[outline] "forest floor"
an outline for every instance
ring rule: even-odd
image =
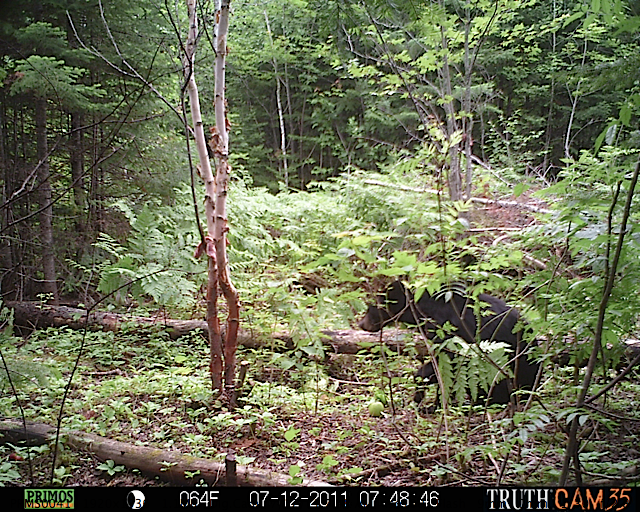
[[[529,434],[525,442],[513,442],[519,431],[509,410],[498,406],[489,411],[468,406],[449,410],[445,424],[443,411],[421,415],[411,402],[411,393],[407,388],[394,394],[396,415],[389,404],[381,417],[372,417],[367,410],[370,391],[362,392],[365,386],[340,380],[340,385],[329,392],[309,393],[305,405],[283,403],[268,408],[268,414],[256,413],[252,421],[246,411],[255,409],[255,404],[244,408],[242,414],[208,410],[207,417],[223,416],[214,433],[201,433],[196,421],[189,425],[184,422],[185,403],[178,396],[163,401],[162,408],[170,410],[142,428],[123,421],[114,422],[103,435],[199,456],[205,452],[215,459],[231,449],[254,468],[286,474],[294,464],[305,478],[335,485],[384,486],[437,486],[550,485],[557,477],[557,468],[561,467],[565,438],[561,423],[552,421]],[[615,482],[615,477],[622,475],[630,462],[639,460],[638,439],[640,420],[638,413],[638,383],[626,382],[610,395],[599,422],[594,422],[589,438],[583,440],[584,478],[588,481]],[[99,467],[100,462],[88,454],[78,454],[65,450],[62,455],[62,463],[71,469],[64,483],[68,486],[138,486],[167,484],[121,467],[112,476]],[[36,474],[48,474],[49,454],[35,457]],[[165,430],[162,441],[158,440],[159,423],[182,425],[170,433]],[[290,393],[278,383],[271,387],[273,403],[279,393]],[[136,410],[136,401],[157,400],[157,396],[138,396],[129,403]],[[97,419],[104,416],[104,408],[96,403]],[[25,483],[29,481],[25,464],[22,468]],[[189,437],[200,443],[195,451],[193,442],[185,441]],[[262,392],[266,391],[271,385],[264,382]],[[553,386],[547,383],[547,391]]]
[[[133,442],[219,461],[231,450],[237,455],[238,463],[290,476],[292,485],[301,477],[337,485],[386,486],[438,486],[548,485],[556,482],[564,453],[566,417],[556,415],[563,407],[570,407],[575,395],[568,393],[573,369],[547,365],[537,401],[515,412],[507,408],[463,405],[425,415],[413,404],[415,357],[391,353],[382,358],[369,348],[355,355],[332,355],[323,361],[310,361],[284,370],[272,362],[278,359],[278,351],[241,349],[237,359],[250,361],[250,393],[242,398],[238,409],[229,411],[210,401],[208,377],[208,349],[203,339],[194,337],[172,340],[155,333],[133,332],[91,333],[67,402],[65,428],[82,430],[127,442]],[[582,441],[581,463],[585,480],[606,485],[622,475],[637,475],[640,457],[640,387],[637,368],[584,417],[589,426]],[[35,332],[20,349],[37,353],[41,361],[56,367],[61,376],[43,395],[38,389],[22,392],[28,419],[54,423],[81,334],[69,331],[49,329]],[[57,482],[68,486],[140,486],[165,484],[121,466],[108,470],[89,454],[78,454],[64,448],[58,462],[63,466]],[[471,219],[479,225],[499,227],[525,227],[533,220],[524,210],[490,206],[475,211]],[[36,484],[45,481],[50,471],[50,450],[32,451]],[[381,416],[371,416],[367,405],[382,394],[388,401]],[[4,481],[10,485],[26,485],[31,481],[27,463],[17,464],[20,480]],[[12,400],[0,400],[0,416],[14,416]]]

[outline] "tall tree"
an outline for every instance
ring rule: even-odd
[[[395,97],[396,109],[404,111],[410,108],[415,111],[417,123],[405,124],[408,136],[420,144],[434,144],[441,156],[435,163],[438,171],[445,171],[450,197],[455,200],[462,200],[464,191],[470,191],[472,178],[473,120],[492,95],[492,85],[481,73],[481,61],[478,56],[488,35],[496,30],[496,21],[512,16],[511,9],[498,9],[495,3],[487,0],[471,4],[440,0],[436,2],[423,2],[404,8],[368,3],[364,4],[363,13],[373,30],[361,31],[361,22],[346,29],[351,37],[350,49],[356,58],[351,65],[351,72],[356,76],[375,74],[385,95]],[[463,180],[463,169],[468,176]]]
[[[55,268],[54,252],[53,219],[52,189],[50,179],[49,154],[47,139],[47,97],[36,95],[35,106],[37,153],[39,171],[38,174],[40,182],[40,226],[44,280],[44,292],[50,295],[52,304],[58,304],[59,298]]]
[[[282,94],[281,90],[282,86],[282,78],[279,72],[277,60],[276,61],[275,55],[272,60],[276,84],[276,98],[280,131],[280,148],[282,159],[283,173],[285,188],[289,188],[289,179],[287,155],[287,149],[286,130],[282,102]],[[265,23],[270,44],[273,50],[274,44],[273,37],[269,21],[267,10],[264,10]]]
[[[157,11],[144,2],[135,5],[117,0],[103,7],[98,0],[83,2],[67,2],[63,7],[57,2],[25,2],[1,6],[0,49],[4,79],[0,84],[2,100],[0,137],[4,160],[2,182],[4,191],[0,229],[1,245],[0,277],[3,296],[34,298],[52,278],[44,278],[42,237],[51,212],[53,245],[53,262],[63,293],[86,300],[96,284],[95,266],[100,260],[100,249],[93,245],[101,230],[116,233],[115,226],[121,222],[111,205],[111,197],[128,197],[137,205],[149,200],[171,201],[173,189],[182,179],[176,169],[184,169],[183,157],[176,149],[181,144],[175,121],[165,118],[158,101],[121,62],[129,63],[160,91],[169,86],[175,91],[174,78],[168,70],[169,53],[162,51],[168,28]],[[39,175],[43,142],[47,143],[48,180]],[[44,208],[43,198],[49,185],[52,191],[51,207]],[[36,97],[45,97],[45,109],[39,104],[36,120]],[[120,47],[114,48],[113,32],[121,36]],[[104,27],[107,18],[114,32]]]
[[[47,126],[48,122],[48,101],[53,100],[62,107],[91,109],[90,101],[100,96],[102,91],[94,87],[86,86],[79,81],[84,73],[82,69],[64,65],[64,61],[57,60],[55,56],[43,56],[43,54],[66,56],[72,53],[67,47],[61,30],[44,23],[35,23],[21,30],[17,38],[23,47],[39,53],[16,62],[16,79],[11,88],[12,94],[29,94],[34,100],[36,137],[36,165],[38,180],[41,259],[43,271],[43,291],[51,296],[54,303],[58,302],[59,297],[56,274],[53,221],[53,199],[49,159],[50,155]]]
[[[235,355],[237,348],[237,338],[239,326],[239,300],[238,293],[231,281],[228,258],[226,249],[227,241],[228,224],[226,203],[228,192],[231,168],[229,164],[229,122],[227,118],[227,105],[225,97],[226,82],[225,77],[228,29],[229,29],[230,0],[221,0],[220,8],[217,14],[218,24],[216,38],[215,82],[215,99],[216,131],[210,142],[213,148],[216,159],[216,181],[215,226],[214,241],[215,239],[219,284],[225,297],[228,307],[227,329],[224,344],[225,368],[225,389],[233,406],[235,399]]]
[[[231,282],[226,248],[228,227],[226,203],[230,173],[228,124],[225,95],[225,67],[227,51],[227,38],[229,23],[229,0],[222,0],[216,15],[217,23],[215,45],[215,126],[211,131],[210,146],[216,159],[216,176],[212,173],[205,140],[198,90],[195,78],[195,57],[198,38],[198,22],[196,0],[187,0],[189,24],[189,33],[185,49],[184,70],[190,102],[193,126],[200,163],[200,173],[205,184],[205,210],[207,225],[207,234],[201,242],[196,255],[206,254],[208,258],[207,319],[209,329],[212,387],[217,390],[225,393],[232,406],[235,401],[235,357],[239,324],[239,300],[237,291]],[[226,335],[223,341],[218,308],[218,287],[222,290],[228,305],[228,313]]]

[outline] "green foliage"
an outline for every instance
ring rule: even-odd
[[[0,486],[4,486],[8,483],[10,484],[15,482],[20,479],[20,475],[15,468],[16,464],[9,461],[4,461],[0,466]]]
[[[116,465],[114,461],[109,459],[104,462],[96,467],[96,469],[106,472],[109,476],[113,476],[120,472],[122,472],[126,470],[125,466],[120,465]]]
[[[241,291],[264,299],[265,284],[272,290],[271,295],[284,294],[299,273],[291,268],[303,269],[305,265],[337,246],[335,230],[350,229],[361,224],[353,218],[348,204],[341,196],[329,193],[281,193],[277,197],[262,189],[249,189],[241,182],[235,182],[231,185],[229,248],[230,266]],[[100,277],[98,290],[104,293],[116,292],[116,298],[122,301],[128,292],[135,297],[150,296],[156,303],[186,308],[193,304],[205,276],[203,264],[194,260],[192,254],[200,239],[195,224],[190,190],[184,189],[177,192],[176,202],[171,207],[158,205],[153,209],[146,205],[140,209],[125,201],[119,201],[113,205],[124,213],[132,229],[124,245],[103,232],[95,246],[104,254],[103,262],[98,269]],[[319,302],[328,303],[335,292],[326,289],[327,298],[320,298]]]
[[[383,460],[397,460],[400,465],[413,467],[413,478],[424,479],[437,472],[431,463],[413,455],[406,459],[406,439],[412,439],[418,454],[431,454],[445,443],[440,417],[418,417],[409,406],[414,359],[386,351],[387,365],[385,369],[380,356],[365,350],[351,363],[360,383],[376,383],[365,388],[361,386],[320,387],[320,391],[292,387],[283,381],[264,381],[262,359],[270,357],[269,348],[241,352],[240,357],[249,361],[251,390],[244,404],[231,412],[211,402],[208,372],[208,350],[204,341],[198,338],[171,340],[160,334],[135,328],[121,333],[87,333],[85,354],[79,363],[82,386],[71,387],[64,423],[70,429],[88,430],[107,437],[128,441],[135,436],[144,445],[175,449],[199,457],[221,460],[231,446],[250,463],[266,461],[294,479],[334,477],[357,483]],[[482,424],[471,422],[452,407],[445,440],[456,455],[453,470],[474,471],[473,461],[496,459],[513,450],[504,476],[511,482],[547,482],[552,466],[544,462],[532,475],[532,468],[543,456],[546,461],[563,437],[544,408],[536,408]],[[66,330],[51,329],[37,332],[21,350],[39,354],[44,363],[67,373],[74,361],[83,334]],[[59,400],[64,390],[57,380],[48,389],[26,387],[20,391],[27,418],[52,423],[58,413]],[[581,455],[594,471],[604,472],[605,462],[596,460],[591,454],[608,450],[597,439],[588,452]],[[0,469],[0,479],[12,484],[21,478],[24,465],[11,463]],[[372,396],[389,400],[384,416],[371,418],[365,411]],[[67,461],[55,472],[60,484],[74,480],[78,465]],[[585,417],[585,426],[593,420],[583,410],[555,408],[554,420],[564,422],[574,413]],[[390,399],[378,389],[379,376],[388,371],[393,375]],[[7,394],[0,396],[0,415],[11,415],[15,404]],[[98,467],[113,478],[122,472],[122,467],[108,461]],[[455,387],[456,363],[465,356],[457,356],[448,371]],[[474,350],[452,341],[452,346],[470,353]],[[394,435],[399,424],[402,436]],[[319,443],[311,452],[307,447]],[[449,470],[438,466],[444,475]],[[514,456],[521,449],[522,457]]]
[[[544,193],[556,199],[556,212],[545,225],[531,229],[526,237],[527,245],[538,245],[538,256],[548,258],[549,247],[564,247],[561,259],[552,260],[547,269],[528,276],[524,285],[539,287],[541,291],[538,295],[542,320],[537,329],[553,333],[558,342],[569,335],[578,342],[572,348],[577,356],[586,349],[578,340],[591,339],[596,330],[597,311],[601,302],[608,275],[611,271],[614,250],[619,237],[624,200],[629,186],[630,171],[636,164],[637,154],[605,147],[597,157],[585,151],[576,162],[570,162],[563,174],[563,180]],[[608,364],[614,364],[619,360],[623,348],[620,343],[626,338],[635,337],[637,312],[639,307],[635,284],[640,277],[637,264],[640,253],[637,230],[637,215],[632,208],[616,271],[617,275],[609,300],[606,327],[603,333],[603,348]],[[567,267],[567,271],[554,270]],[[567,346],[558,346],[559,351]]]
[[[51,377],[60,378],[60,374],[54,370],[48,368],[39,363],[32,360],[21,358],[14,358],[11,362],[7,362],[7,367],[0,367],[0,388],[7,390],[9,387],[8,376],[10,376],[13,385],[19,388],[27,385],[27,383],[37,384],[38,387],[45,387],[49,385]]]
[[[33,55],[22,62],[17,62],[16,71],[22,77],[12,85],[11,91],[13,95],[32,91],[37,97],[46,98],[54,97],[60,100],[70,108],[91,110],[96,100],[106,94],[96,86],[88,87],[77,83],[84,73],[82,70],[64,65],[63,61],[59,61],[52,57],[45,57]]]
[[[506,343],[482,342],[472,347],[457,337],[434,345],[434,352],[443,386],[437,391],[447,398],[448,403],[464,404],[468,391],[474,403],[481,393],[486,395],[491,388],[506,376],[498,370],[498,366],[510,376],[508,361],[512,355]]]
[[[278,183],[286,180],[280,147],[281,130],[276,81],[282,84],[281,99],[290,184],[302,189],[310,181],[338,174],[351,161],[352,147],[368,145],[358,141],[347,127],[349,120],[362,117],[356,91],[343,92],[344,88],[330,64],[333,50],[328,39],[333,29],[322,23],[322,10],[306,1],[276,0],[257,6],[249,2],[239,2],[236,6],[231,30],[236,34],[235,51],[229,55],[229,64],[235,72],[227,74],[229,99],[232,114],[242,125],[234,131],[235,167],[249,170],[256,186],[268,186],[271,192],[278,191]],[[357,164],[372,163],[365,151],[356,151]],[[337,121],[339,130],[333,129]]]
[[[301,467],[296,464],[289,466],[288,473],[290,477],[288,481],[289,485],[300,485],[303,481],[303,475],[301,471]]]
[[[46,366],[34,356],[21,353],[15,349],[16,340],[12,335],[13,311],[3,306],[0,300],[0,326],[4,327],[0,332],[0,351],[2,355],[2,362],[0,362],[0,391],[10,394],[14,388],[19,390],[34,388],[47,388],[52,379],[58,379],[62,376],[57,369]],[[9,378],[13,387],[9,384]]]
[[[575,369],[591,352],[597,317],[620,228],[622,205],[637,156],[639,111],[637,18],[623,1],[520,2],[430,3],[369,2],[361,4],[291,0],[270,0],[263,4],[239,1],[232,19],[227,90],[231,125],[230,266],[243,303],[243,324],[259,335],[286,329],[293,342],[240,353],[252,364],[245,405],[232,412],[210,400],[207,347],[199,336],[174,341],[159,332],[127,326],[119,333],[88,333],[79,372],[70,390],[67,425],[125,439],[144,433],[139,442],[182,448],[206,457],[220,457],[232,445],[246,447],[246,461],[254,459],[253,442],[299,484],[303,471],[360,478],[382,464],[371,458],[380,452],[430,479],[471,469],[475,460],[506,460],[505,482],[547,482],[557,469],[546,463],[532,469],[532,459],[553,460],[564,438],[547,413],[537,406],[471,431],[456,406],[450,409],[445,441],[456,453],[454,469],[403,457],[407,441],[394,438],[387,426],[400,424],[420,455],[442,446],[439,420],[415,416],[408,405],[415,358],[372,346],[356,355],[347,381],[329,375],[323,330],[351,325],[370,295],[396,277],[407,281],[414,293],[495,293],[521,308],[543,343],[536,356],[546,363],[540,395],[545,405],[553,401],[555,421],[612,428],[611,420],[572,406],[578,388],[566,369],[551,371],[549,359],[568,350]],[[0,73],[3,202],[1,225],[3,293],[15,293],[23,278],[38,288],[38,189],[33,97],[46,98],[57,262],[68,262],[61,272],[68,290],[113,294],[114,302],[171,306],[186,316],[202,304],[205,264],[192,258],[200,237],[195,223],[181,127],[162,101],[147,92],[124,59],[176,107],[182,81],[175,59],[176,37],[163,6],[115,1],[103,6],[112,41],[93,2],[67,5],[80,39],[109,59],[108,63],[79,49],[60,4],[36,11],[31,3],[13,3],[0,27],[4,44]],[[3,309],[2,353],[9,367],[0,371],[0,413],[14,416],[18,397],[28,418],[55,422],[62,390],[61,379],[72,368],[83,335],[61,329],[37,330],[24,346],[11,336],[11,319]],[[443,172],[463,143],[461,126],[472,122],[473,155],[492,165],[485,171],[474,170],[473,195],[503,192],[524,198],[543,183],[536,175],[560,179],[543,197],[555,211],[539,225],[522,231],[519,242],[488,245],[488,234],[469,234],[472,205],[446,202],[427,189],[445,190]],[[624,339],[637,336],[639,245],[637,209],[632,207],[605,319],[597,385],[605,384],[622,356]],[[503,367],[512,354],[501,345],[471,346],[454,339],[433,347],[449,401],[461,403],[468,388],[473,399],[492,385],[497,372],[478,348]],[[204,33],[198,52],[198,79],[203,97],[211,98],[211,51]],[[290,183],[301,190],[285,189],[276,85],[280,86]],[[593,472],[609,471],[599,459],[606,450],[596,443],[580,459]],[[296,462],[312,434],[323,446],[306,466]],[[0,466],[0,482],[15,482],[20,465],[9,461]],[[56,470],[55,483],[69,482],[74,466],[66,462]],[[384,414],[372,417],[365,413],[372,398],[384,405]],[[410,340],[404,344],[413,357],[424,341]],[[100,467],[114,477],[120,468],[109,461]],[[203,101],[205,119],[212,124],[211,102]],[[7,368],[19,396],[13,397],[7,383]],[[310,275],[321,284],[304,286]],[[535,272],[522,264],[537,261]],[[175,21],[185,21],[180,6]]]
[[[97,84],[88,86],[81,81],[89,73],[86,69],[64,64],[68,62],[87,63],[89,59],[87,54],[80,50],[69,48],[63,30],[45,22],[36,22],[17,31],[16,36],[17,41],[23,48],[23,54],[28,56],[15,62],[14,67],[17,79],[11,86],[11,94],[33,93],[37,97],[54,99],[71,110],[91,112],[98,100],[105,97],[105,91]]]
[[[330,474],[335,467],[340,463],[332,457],[334,456],[330,454],[324,457],[321,463],[316,466],[317,470],[325,473]]]
[[[236,182],[231,186],[229,219],[231,224],[229,258],[233,270],[242,271],[260,265],[273,268],[281,263],[296,266],[305,264],[335,245],[334,233],[343,229],[350,229],[360,224],[340,196],[329,193],[283,192],[276,196],[263,189],[250,189],[241,182]]]
[[[23,55],[36,55],[57,56],[63,58],[89,61],[89,57],[87,53],[82,50],[71,49],[68,44],[65,31],[58,27],[52,25],[51,23],[39,21],[32,23],[25,27],[19,29],[15,34],[16,41],[22,46]]]
[[[173,207],[159,207],[153,210],[146,205],[138,213],[131,209],[124,201],[115,204],[126,216],[131,226],[131,232],[125,247],[106,234],[102,234],[95,245],[108,256],[100,270],[100,281],[98,285],[98,291],[108,294],[115,292],[117,297],[124,297],[129,292],[135,297],[150,296],[159,304],[187,308],[193,305],[196,299],[196,292],[202,282],[204,271],[203,266],[193,259],[192,252],[197,244],[197,235],[194,231],[194,225],[189,220],[189,204],[184,202]]]
[[[534,169],[540,162],[561,167],[561,159],[569,154],[576,157],[580,150],[590,148],[602,130],[603,123],[608,123],[614,113],[612,107],[622,100],[625,86],[617,87],[614,83],[625,84],[623,62],[637,53],[625,38],[617,37],[611,25],[599,16],[591,13],[588,5],[577,2],[560,6],[538,3],[517,11],[512,21],[506,24],[498,39],[491,38],[485,46],[487,68],[495,73],[495,79],[505,100],[495,103],[503,119],[504,129],[487,133],[489,142],[496,151],[484,149],[499,158],[501,151],[505,161],[513,163],[519,160]],[[607,86],[596,77],[601,76],[603,69],[607,75]]]
[[[407,162],[427,176],[437,176],[450,162],[450,148],[462,145],[460,125],[473,121],[474,155],[490,163],[504,181],[519,182],[525,170],[543,174],[552,166],[554,175],[567,154],[577,157],[582,149],[607,143],[637,147],[638,86],[633,80],[639,53],[632,32],[639,22],[623,2],[566,3],[559,6],[537,2],[509,2],[497,10],[493,2],[419,4],[410,8],[396,2],[340,5],[296,0],[272,0],[260,5],[242,1],[236,5],[232,21],[227,92],[233,132],[231,157],[235,176],[275,193],[280,190],[284,172],[275,84],[280,83],[290,185],[306,190],[310,183],[344,175],[337,185],[360,188],[348,205],[360,223],[374,222],[381,232],[417,225],[422,237],[434,234],[423,229],[432,222],[433,208],[423,209],[423,220],[396,214],[403,209],[386,190],[359,186],[360,178]],[[102,6],[112,37],[97,36],[106,32],[100,10],[92,3],[67,6],[79,39],[106,58],[107,62],[81,48],[59,5],[38,13],[31,4],[11,6],[1,31],[8,42],[2,61],[2,95],[7,107],[4,134],[25,132],[3,142],[8,161],[21,162],[4,180],[10,198],[25,181],[23,163],[35,163],[35,144],[27,135],[33,123],[32,95],[49,98],[49,132],[75,134],[67,125],[69,112],[82,119],[81,150],[87,175],[80,179],[68,170],[74,144],[58,144],[51,149],[53,190],[62,193],[54,207],[58,258],[89,268],[96,234],[87,223],[104,222],[96,228],[119,240],[119,226],[108,207],[113,197],[128,198],[135,204],[171,204],[187,177],[181,128],[160,100],[147,93],[123,60],[148,80],[170,105],[176,105],[180,86],[170,41],[176,38],[169,14],[179,26],[185,18],[182,6],[168,14],[161,6],[115,2]],[[251,266],[262,256],[255,256],[280,238],[258,232],[236,239],[241,264]],[[209,63],[213,55],[205,36],[199,48],[199,79],[203,97],[212,97]],[[290,255],[313,260],[310,250],[291,238]],[[30,214],[30,203],[20,191],[15,218]],[[147,289],[157,297],[162,284],[147,282]],[[210,126],[213,113],[205,100],[205,119]],[[64,277],[68,289],[79,287],[75,279]],[[445,70],[450,74],[450,91],[442,83]],[[355,222],[333,232],[362,228]],[[203,30],[208,30],[209,15],[203,11]],[[65,235],[79,228],[84,232],[73,238]],[[101,117],[90,120],[99,108]]]

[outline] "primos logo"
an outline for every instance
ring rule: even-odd
[[[24,489],[24,509],[74,509],[74,490],[58,489]]]

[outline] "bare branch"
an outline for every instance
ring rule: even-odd
[[[67,10],[67,17],[71,27],[78,42],[84,49],[102,60],[120,74],[139,80],[150,90],[164,103],[168,106],[175,115],[183,122],[186,122],[179,110],[174,106],[146,79],[132,66],[122,54],[111,32],[105,17],[101,0],[99,0],[100,11],[104,26],[115,50],[125,66],[130,70],[129,72],[113,63],[108,59],[94,47],[89,48],[79,36],[69,12]]]

